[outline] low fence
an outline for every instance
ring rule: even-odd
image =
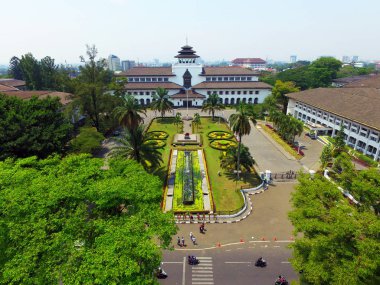
[[[272,173],[271,178],[272,176],[272,180],[296,180],[297,178],[297,173],[293,171],[287,171],[289,172],[276,173]]]

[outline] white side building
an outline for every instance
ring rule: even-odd
[[[376,88],[319,88],[288,94],[289,101],[287,113],[290,114],[308,124],[321,133],[327,134],[334,137],[343,125],[345,134],[345,141],[347,145],[373,158],[378,161],[380,160],[380,89]]]

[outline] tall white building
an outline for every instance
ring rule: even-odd
[[[291,55],[290,58],[290,63],[296,63],[297,61],[297,55]]]
[[[119,71],[121,70],[120,59],[120,58],[114,55],[109,55],[107,60],[108,68],[109,69],[113,71]]]
[[[185,44],[175,57],[178,61],[169,67],[136,67],[117,75],[129,78],[126,87],[128,93],[136,97],[140,103],[146,105],[151,103],[154,95],[158,87],[164,88],[168,90],[168,94],[175,107],[189,106],[200,107],[210,94],[217,93],[224,104],[234,105],[242,102],[255,104],[262,103],[267,96],[271,94],[271,86],[265,83],[258,81],[260,72],[238,66],[218,67],[213,67],[205,66],[199,62],[199,57],[191,47]]]
[[[126,71],[136,66],[136,65],[135,61],[129,60],[123,60],[121,63],[121,69],[122,71]]]

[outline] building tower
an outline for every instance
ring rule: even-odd
[[[108,68],[113,71],[120,71],[121,69],[120,60],[121,59],[114,55],[109,55],[107,63],[108,64]]]
[[[187,64],[196,63],[196,59],[200,57],[194,53],[197,51],[193,51],[192,47],[188,45],[186,45],[182,47],[180,51],[177,52],[180,53],[176,56],[174,57],[178,59],[178,63],[183,63]]]

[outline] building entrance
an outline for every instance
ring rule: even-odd
[[[184,100],[183,102],[183,106],[186,107],[192,107],[192,101],[190,100],[186,101],[188,100]]]

